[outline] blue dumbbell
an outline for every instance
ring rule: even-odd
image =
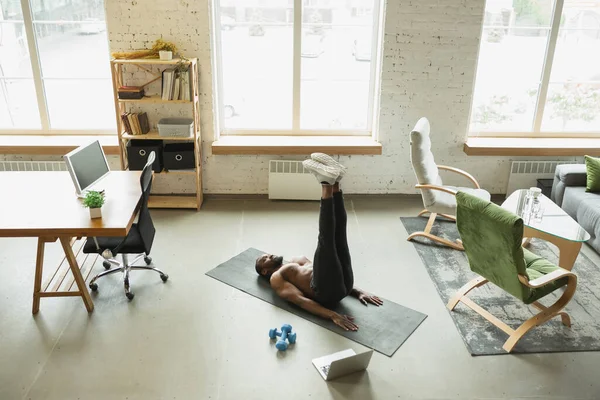
[[[281,329],[280,333],[276,328],[269,331],[269,337],[274,340],[276,337],[280,337],[276,344],[276,348],[281,351],[286,351],[288,347],[288,342],[293,345],[296,341],[296,333],[292,333],[292,326],[288,324],[284,324]]]

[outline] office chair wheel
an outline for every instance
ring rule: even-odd
[[[126,292],[126,296],[129,300],[133,300],[134,296],[135,296],[134,293],[130,292]]]
[[[107,270],[111,268],[111,263],[108,261],[103,261],[103,264],[102,264],[105,269]]]
[[[97,291],[98,289],[98,285],[95,283],[90,283],[89,286],[92,291]]]
[[[152,258],[148,256],[145,256],[144,258],[144,262],[148,265],[150,265],[152,262]]]
[[[160,276],[163,282],[166,282],[168,280],[169,276],[166,274],[161,274]]]

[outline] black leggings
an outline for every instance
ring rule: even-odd
[[[350,255],[346,236],[347,219],[342,192],[333,193],[333,198],[321,199],[319,223],[319,233],[317,249],[314,256],[313,275],[311,286],[315,292],[317,301],[322,304],[335,304],[351,293],[354,281]]]

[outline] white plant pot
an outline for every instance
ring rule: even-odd
[[[102,218],[102,215],[101,208],[89,208],[90,216],[92,219],[101,218]]]
[[[160,60],[172,60],[173,55],[172,52],[173,51],[159,51],[159,54]]]

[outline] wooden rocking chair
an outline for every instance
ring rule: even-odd
[[[431,149],[430,130],[430,125],[427,118],[421,118],[411,132],[411,161],[418,183],[415,187],[421,191],[424,207],[418,216],[429,214],[429,219],[424,231],[412,233],[407,239],[409,241],[416,237],[425,237],[431,240],[458,250],[464,250],[460,240],[454,242],[430,233],[437,216],[441,216],[452,221],[456,221],[456,201],[455,196],[458,190],[467,192],[486,201],[490,201],[490,194],[481,188],[476,179],[470,174],[460,169],[448,166],[436,165]],[[474,184],[475,189],[449,186],[444,186],[438,170],[444,170],[456,173],[465,177]]]
[[[522,247],[523,233],[523,219],[494,204],[462,192],[456,194],[457,204],[457,225],[469,263],[471,270],[480,276],[465,284],[448,303],[447,308],[452,311],[460,301],[510,336],[502,348],[509,353],[520,339],[533,328],[559,315],[563,324],[570,327],[571,323],[569,315],[561,310],[567,305],[574,295],[577,284],[577,276],[571,272],[557,266]],[[537,308],[540,312],[526,321],[515,330],[472,301],[467,295],[472,290],[485,285],[489,281],[525,303]],[[566,285],[561,296],[549,307],[540,304],[537,300]]]

